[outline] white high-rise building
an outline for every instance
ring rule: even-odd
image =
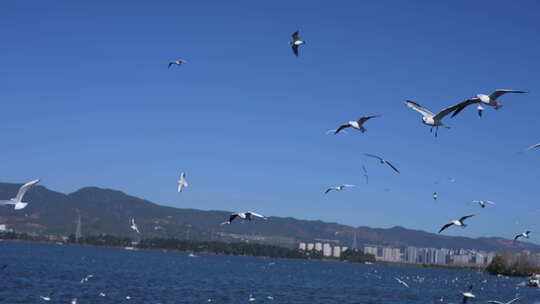
[[[316,243],[315,244],[315,250],[317,251],[321,251],[323,250],[323,246],[322,243],[318,242]]]
[[[326,243],[323,246],[323,254],[325,257],[329,257],[332,256],[332,248],[330,244]]]
[[[312,251],[314,248],[314,243],[308,243],[307,245],[307,249],[308,251]]]
[[[306,243],[300,242],[299,244],[299,248],[300,250],[304,250],[305,252],[306,248]]]
[[[334,248],[333,246],[333,256],[337,258],[339,258],[341,254],[341,248],[339,246],[335,246]]]

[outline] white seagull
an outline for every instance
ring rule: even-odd
[[[0,200],[0,205],[14,205],[14,209],[17,210],[24,209],[28,204],[27,202],[23,202],[22,200],[25,194],[33,185],[37,184],[40,180],[36,179],[25,184],[20,187],[17,194],[15,198],[11,198],[10,200]]]
[[[265,220],[268,218],[263,215],[250,211],[247,212],[239,213],[235,213],[231,214],[228,221],[227,222],[223,222],[222,225],[227,224],[231,224],[234,219],[238,217],[243,220],[246,220],[251,221],[253,216],[257,217],[262,218]]]
[[[137,225],[136,224],[134,218],[131,219],[131,224],[130,228],[136,232],[138,234],[140,234],[140,232]]]
[[[366,184],[370,183],[369,182],[369,179],[368,172],[365,166],[363,165],[362,164],[363,174],[366,180]]]
[[[333,190],[338,191],[344,190],[346,188],[351,187],[355,187],[355,185],[345,184],[337,186],[332,186],[328,188],[327,189],[324,193],[325,194]]]
[[[49,296],[40,296],[41,299],[45,301],[51,301],[51,297]]]
[[[368,130],[362,125],[368,120],[373,118],[382,117],[379,115],[374,115],[370,116],[366,116],[362,117],[355,121],[350,121],[345,124],[341,125],[334,133],[334,134],[338,134],[343,129],[351,127],[360,131],[363,133]]]
[[[525,231],[525,232],[515,235],[514,240],[515,241],[519,238],[521,237],[526,238],[528,239],[529,237],[529,233],[530,235],[531,231]]]
[[[462,293],[463,297],[462,302],[463,304],[467,303],[468,300],[476,298],[476,296],[472,293],[473,287],[473,285],[470,285],[467,292],[464,292]]]
[[[395,279],[399,282],[397,283],[399,283],[408,288],[409,288],[409,285],[407,283],[396,277]]]
[[[439,231],[438,233],[440,233],[444,230],[453,225],[463,227],[461,228],[465,228],[467,225],[463,221],[475,215],[466,215],[468,216],[464,216],[457,220],[454,220],[449,223],[444,225]]]
[[[299,55],[299,47],[300,45],[304,45],[306,42],[302,40],[300,40],[299,35],[299,31],[297,31],[292,34],[293,41],[289,42],[290,46],[291,45],[293,53],[297,56]]]
[[[180,59],[178,60],[177,60],[169,62],[168,67],[169,68],[173,65],[181,66],[182,65],[186,63],[187,63],[187,61]]]
[[[395,172],[400,173],[398,169],[389,162],[381,157],[377,156],[378,155],[368,154],[366,153],[365,155],[369,157],[375,158],[378,159],[381,164],[386,164],[392,168]]]
[[[486,206],[486,204],[495,205],[495,203],[491,201],[487,200],[473,200],[472,203],[477,203],[483,208],[487,207]]]
[[[435,136],[437,136],[439,125],[446,128],[450,128],[448,126],[442,123],[442,120],[445,116],[454,111],[461,106],[461,103],[444,109],[438,113],[435,114],[414,101],[406,100],[405,103],[408,107],[422,114],[422,122],[426,125],[431,126],[430,132],[432,132],[435,126]]]
[[[491,304],[510,304],[515,302],[521,299],[521,297],[517,297],[519,298],[512,299],[511,301],[506,302],[502,302],[494,300],[491,300],[486,303]]]
[[[477,108],[479,117],[482,117],[482,113],[484,109],[481,105],[486,105],[491,106],[497,109],[501,108],[503,105],[497,102],[497,99],[503,95],[509,93],[528,93],[528,91],[511,90],[500,89],[495,91],[489,95],[481,94],[477,94],[475,97],[468,99],[464,102],[462,102],[452,115],[453,117],[460,113],[463,109],[469,105],[474,104],[478,104]]]
[[[178,192],[182,192],[184,188],[185,188],[189,185],[188,184],[186,177],[186,173],[184,172],[182,172],[180,176],[180,178],[178,182]]]
[[[83,283],[87,282],[94,276],[91,274],[89,275],[85,276],[87,277],[82,278],[80,282]]]

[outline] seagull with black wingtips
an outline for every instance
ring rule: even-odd
[[[497,205],[493,202],[488,200],[474,200],[470,202],[474,203],[478,203],[482,208],[485,208],[487,204],[492,205]]]
[[[353,121],[350,121],[340,126],[334,133],[334,134],[338,134],[343,129],[351,127],[360,131],[363,133],[368,130],[363,126],[364,123],[370,119],[374,118],[381,117],[380,115],[373,115],[371,116],[366,116],[362,117],[357,120]]]
[[[517,93],[519,94],[528,93],[528,91],[516,90],[498,89],[489,95],[483,94],[477,94],[476,97],[470,98],[460,104],[458,108],[454,112],[451,117],[453,117],[460,113],[463,109],[472,104],[477,104],[477,108],[479,117],[482,117],[482,113],[484,109],[481,105],[486,105],[494,107],[496,109],[500,109],[503,105],[497,101],[498,98],[506,94],[511,93]]]
[[[457,226],[464,228],[467,226],[463,221],[475,215],[466,215],[468,216],[464,216],[459,219],[451,221],[450,223],[446,224],[440,229],[438,233],[440,233],[446,229],[454,225]]]
[[[446,116],[460,107],[463,104],[461,103],[445,108],[436,114],[432,112],[426,108],[415,102],[410,100],[405,101],[406,106],[422,114],[422,123],[431,127],[430,132],[432,132],[435,126],[435,137],[437,137],[439,125],[446,128],[451,128],[443,123],[442,124],[442,119]]]
[[[365,153],[365,155],[369,157],[378,159],[381,164],[385,164],[392,168],[393,170],[399,174],[400,173],[398,169],[388,161],[379,156],[371,154],[369,154]]]
[[[306,42],[304,40],[300,40],[299,35],[299,31],[297,31],[292,34],[293,41],[289,42],[290,46],[291,45],[293,53],[297,56],[299,56],[299,46],[304,45]]]
[[[247,212],[239,213],[235,213],[231,214],[228,221],[226,222],[221,223],[221,225],[227,224],[231,224],[232,223],[234,219],[239,218],[243,220],[252,221],[252,216],[258,217],[263,219],[266,220],[268,218],[263,215],[250,211]]]
[[[351,187],[355,187],[355,185],[345,184],[341,185],[328,187],[324,194],[326,194],[333,190],[336,191],[340,191],[345,189],[346,188]]]
[[[470,300],[474,299],[477,297],[472,293],[473,287],[473,285],[470,285],[467,291],[468,292],[462,292],[463,297],[462,299],[462,303],[465,304]]]
[[[526,231],[522,233],[515,235],[514,240],[515,241],[519,239],[521,237],[528,239],[529,238],[529,234],[532,232],[528,230],[529,231]]]
[[[183,65],[184,64],[188,62],[186,60],[178,59],[179,60],[170,61],[168,65],[168,69],[169,68],[174,65],[179,66]]]

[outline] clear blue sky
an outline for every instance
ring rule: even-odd
[[[353,2],[305,1],[95,1],[82,3],[71,1],[5,1],[0,4],[0,101],[2,105],[0,171],[0,181],[22,182],[41,177],[43,186],[66,193],[88,186],[112,188],[174,207],[239,211],[252,210],[269,215],[333,221],[356,226],[389,227],[397,225],[434,232],[445,222],[469,213],[477,213],[466,230],[448,229],[450,235],[509,237],[528,228],[540,233],[538,192],[540,151],[517,153],[540,140],[538,129],[539,98],[540,6],[536,1],[357,1]],[[418,115],[402,103],[410,98],[435,111],[481,92],[488,93],[497,88],[530,90],[530,94],[505,96],[500,101],[506,105],[499,112],[488,108],[483,119],[478,119],[472,107],[447,123],[453,128],[433,137]],[[323,133],[349,120],[370,114],[380,114],[384,117],[366,123],[369,132],[330,136]],[[299,29],[307,43],[297,59],[287,45],[292,32]],[[383,155],[401,170],[400,176],[362,154],[366,152]],[[190,186],[181,196],[175,192],[179,171],[188,171]],[[323,196],[326,186],[343,183],[356,184],[356,188]],[[497,201],[497,207],[482,209],[467,202],[476,198]],[[167,69],[167,61],[180,58],[190,61],[184,67]],[[370,185],[365,185],[360,168],[364,163],[371,175]],[[438,191],[441,199],[434,203],[431,192]]]

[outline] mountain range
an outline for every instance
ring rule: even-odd
[[[69,194],[52,191],[42,186],[35,186],[27,192],[25,198],[30,204],[24,210],[13,210],[13,206],[0,206],[0,223],[18,232],[65,235],[74,234],[77,221],[80,214],[83,235],[109,234],[134,238],[161,237],[169,237],[183,239],[234,241],[251,241],[291,247],[297,247],[299,242],[309,242],[320,241],[350,247],[355,236],[359,247],[365,244],[379,245],[445,248],[461,248],[491,251],[520,250],[540,251],[540,245],[526,242],[515,243],[507,239],[495,237],[472,238],[440,235],[396,226],[388,229],[363,227],[353,227],[336,223],[310,220],[302,220],[289,217],[271,217],[266,220],[256,219],[251,222],[236,221],[229,225],[220,225],[228,219],[230,211],[206,211],[194,209],[183,209],[164,206],[114,190],[94,187],[86,187]],[[0,183],[0,199],[8,199],[15,196],[21,184]],[[142,233],[139,237],[129,228],[131,218],[135,218]]]

